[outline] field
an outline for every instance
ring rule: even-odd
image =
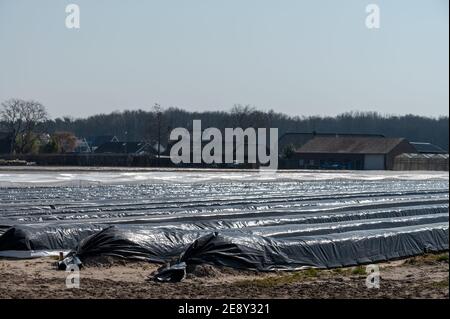
[[[332,270],[325,270],[272,273],[260,273],[204,266],[197,270],[180,283],[158,283],[151,280],[151,275],[158,265],[141,262],[134,263],[114,262],[101,265],[92,265],[82,270],[80,277],[80,288],[67,289],[65,285],[66,272],[55,271],[54,264],[55,260],[50,258],[42,258],[30,260],[0,260],[0,298],[146,298],[200,298],[253,298],[257,299],[288,298],[443,298],[449,298],[449,274],[448,253],[416,257],[380,264],[380,289],[368,289],[365,284],[366,276],[364,267],[341,268]]]
[[[0,262],[0,296],[10,298],[82,297],[133,298],[195,297],[308,298],[382,298],[435,298],[448,297],[448,220],[448,174],[444,172],[281,172],[272,174],[244,171],[198,171],[121,169],[1,168],[0,173],[0,256],[5,257]],[[66,289],[65,284],[66,272],[55,270],[53,254],[75,250],[86,266],[81,272],[81,289]],[[159,283],[152,280],[158,266],[169,261],[173,264],[185,262],[187,275],[180,283]],[[377,263],[380,267],[380,289],[367,289],[365,264]]]

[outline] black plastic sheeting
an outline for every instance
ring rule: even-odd
[[[61,188],[27,189],[32,193],[23,207],[12,200],[0,206],[0,223],[6,231],[0,236],[0,256],[13,256],[18,251],[71,251],[70,258],[78,258],[82,261],[92,257],[111,256],[128,259],[137,259],[169,264],[161,268],[155,278],[160,281],[176,281],[185,276],[187,266],[205,263],[236,268],[263,271],[299,269],[303,267],[333,268],[382,261],[448,249],[448,181],[385,181],[331,182],[318,181],[314,183],[290,182],[257,183],[185,186],[170,185],[166,189],[155,186],[113,186],[93,188],[87,200],[77,198],[86,189],[78,188],[72,197],[60,198]],[[117,197],[117,191],[125,196]]]
[[[327,268],[353,265],[409,256],[427,252],[432,252],[448,249],[448,226],[437,224],[431,224],[426,227],[401,227],[394,230],[358,231],[335,235],[320,235],[313,238],[303,237],[287,240],[281,240],[247,234],[238,231],[225,233],[215,232],[203,235],[190,233],[185,239],[197,237],[191,244],[177,245],[181,241],[180,231],[160,230],[148,230],[145,236],[140,235],[136,236],[135,232],[122,231],[116,227],[110,227],[82,241],[75,254],[82,259],[103,255],[134,259],[142,259],[158,262],[164,262],[180,255],[178,261],[193,264],[209,263],[217,265],[243,269],[250,269],[262,271],[279,270],[287,270],[310,266],[321,268]],[[153,241],[157,237],[160,241]]]
[[[81,240],[101,230],[107,226],[103,225],[87,224],[87,225],[80,224],[78,225],[56,225],[50,226],[46,225],[42,226],[38,225],[29,226],[25,225],[19,225],[8,228],[0,238],[0,251],[4,251],[51,250],[65,250],[75,248]]]

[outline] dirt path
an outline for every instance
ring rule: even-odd
[[[157,283],[147,279],[158,266],[146,263],[131,263],[117,262],[99,267],[90,266],[81,270],[80,289],[68,289],[65,285],[66,272],[55,270],[53,265],[55,261],[49,258],[30,260],[0,260],[0,298],[449,298],[449,274],[448,253],[443,254],[421,256],[393,262],[380,264],[380,289],[368,289],[365,284],[366,278],[365,267],[347,268],[331,270],[309,270],[289,273],[263,274],[202,266],[180,283]]]

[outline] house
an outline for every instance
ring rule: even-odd
[[[85,138],[77,138],[76,145],[74,152],[77,153],[90,153],[92,152],[91,148],[89,144]]]
[[[227,142],[223,141],[215,147],[214,152],[217,153],[209,155],[221,154],[217,162],[209,163],[205,163],[203,156],[204,149],[211,141],[206,141],[202,140],[195,148],[192,141],[190,141],[190,145],[188,150],[182,150],[190,153],[188,163],[184,162],[183,164],[191,164],[196,167],[230,167],[253,168],[258,168],[261,164],[258,157],[258,149],[262,147],[264,148],[267,155],[271,154],[270,147],[262,143],[249,143],[246,139],[243,143],[239,141]],[[162,155],[170,159],[171,157],[171,150],[173,146],[179,142],[179,140],[175,141],[172,140],[168,143],[166,151]],[[199,162],[195,162],[194,158],[197,158]]]
[[[98,136],[91,136],[86,138],[87,143],[91,150],[91,151],[95,151],[95,149],[101,145],[102,145],[109,142],[119,142],[119,140],[116,136],[112,135],[100,135]]]
[[[99,154],[128,154],[141,155],[148,154],[155,155],[156,153],[153,147],[149,144],[145,142],[108,142],[99,146],[95,149],[94,153]]]
[[[380,136],[363,136],[341,135],[336,134],[335,136],[316,136],[294,151],[290,157],[284,161],[285,168],[314,169],[337,169],[360,170],[392,170],[394,167],[394,158],[398,155],[404,153],[415,153],[416,149],[405,138],[388,138]]]

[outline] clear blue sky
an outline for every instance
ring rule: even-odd
[[[0,0],[0,101],[13,97],[38,100],[46,105],[52,117],[67,115],[78,117],[124,109],[149,109],[156,101],[164,107],[175,106],[191,110],[228,110],[236,103],[252,105],[264,110],[271,109],[293,115],[332,115],[351,110],[368,110],[399,114],[411,113],[431,116],[448,115],[449,93],[449,33],[448,0],[280,0],[94,0]],[[81,30],[68,30],[65,26],[65,6],[70,3],[77,3],[81,10]],[[365,27],[365,6],[370,3],[379,4],[381,11],[381,30],[370,30]]]

